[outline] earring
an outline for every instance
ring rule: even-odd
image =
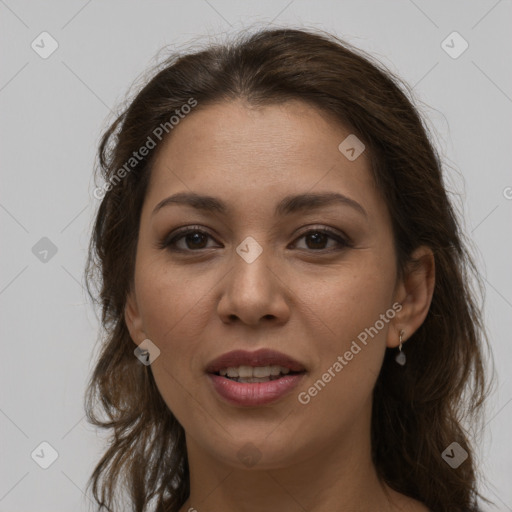
[[[400,329],[399,336],[399,353],[395,356],[395,361],[402,366],[405,365],[406,361],[406,356],[404,352],[402,352],[402,347],[404,331]]]

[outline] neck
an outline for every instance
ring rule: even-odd
[[[263,466],[257,463],[251,468],[240,468],[223,462],[206,452],[187,436],[187,449],[189,462],[191,489],[190,496],[179,512],[197,511],[252,512],[264,510],[285,510],[289,512],[322,512],[329,511],[386,512],[395,510],[391,503],[391,491],[379,479],[371,459],[369,423],[367,428],[354,424],[351,432],[338,437],[336,441],[328,442],[319,439],[313,449],[300,457],[295,454],[288,464],[268,463]]]

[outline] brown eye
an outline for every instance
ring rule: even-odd
[[[193,231],[195,232],[189,232],[188,234],[180,236],[177,240],[184,239],[188,249],[200,249],[205,248],[205,243],[207,240],[208,235],[202,232]]]
[[[313,229],[301,235],[297,240],[304,238],[306,241],[306,245],[305,249],[308,249],[316,251],[327,250],[334,250],[337,248],[344,248],[350,246],[349,242],[338,234],[328,229],[323,228],[321,229]],[[330,240],[336,243],[332,246],[327,248],[326,245]]]
[[[323,249],[325,245],[331,238],[327,234],[320,232],[315,232],[305,236],[306,242],[309,248],[316,249]],[[311,242],[313,246],[309,245],[307,241]]]
[[[206,246],[209,238],[213,239],[209,233],[200,229],[192,227],[188,227],[178,231],[171,236],[164,239],[159,245],[160,248],[172,251],[181,251],[185,252],[190,251],[190,252],[210,248]],[[177,245],[181,242],[181,246]]]

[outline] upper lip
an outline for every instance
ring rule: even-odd
[[[254,367],[259,366],[267,366],[276,365],[291,369],[289,371],[300,372],[305,371],[305,367],[299,362],[287,355],[271,349],[260,349],[253,352],[242,350],[237,350],[226,353],[218,357],[209,363],[206,368],[206,373],[216,373],[223,369],[245,365]]]

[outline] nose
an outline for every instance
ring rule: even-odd
[[[290,315],[289,305],[290,289],[285,276],[280,272],[276,263],[271,261],[269,251],[264,250],[254,261],[246,260],[238,254],[234,253],[232,270],[228,273],[223,281],[224,285],[221,298],[218,304],[218,314],[224,323],[238,322],[254,327],[270,321],[276,325],[286,323]]]

